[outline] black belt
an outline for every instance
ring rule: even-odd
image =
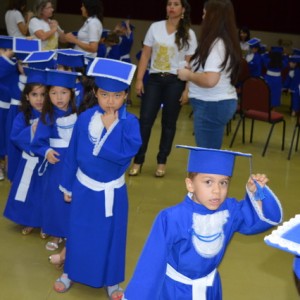
[[[154,75],[162,77],[173,76],[177,76],[177,75],[172,73],[166,72],[159,72],[155,73],[151,73],[151,75]]]

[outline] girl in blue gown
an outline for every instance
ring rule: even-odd
[[[135,69],[134,65],[119,61],[102,58],[96,58],[89,68],[88,75],[94,76],[96,86],[94,90],[97,104],[80,114],[74,129],[63,172],[60,189],[64,192],[66,200],[71,201],[70,225],[66,246],[66,257],[63,275],[54,283],[54,289],[58,292],[66,292],[74,281],[94,287],[106,287],[110,299],[122,299],[122,292],[118,284],[124,280],[125,272],[125,259],[128,206],[128,198],[125,180],[125,173],[132,158],[138,150],[141,144],[139,125],[137,117],[126,111],[125,104],[128,89]]]
[[[78,73],[53,70],[47,70],[47,79],[48,93],[46,97],[42,112],[31,147],[32,152],[42,157],[44,160],[39,170],[39,175],[43,176],[44,185],[43,204],[43,214],[42,231],[54,237],[46,245],[46,249],[52,251],[56,250],[63,237],[67,237],[70,205],[64,201],[63,195],[59,189],[59,184],[61,180],[63,163],[70,140],[73,128],[77,118],[74,91],[76,80]]]
[[[13,180],[4,212],[4,216],[16,223],[26,226],[22,230],[23,236],[31,233],[34,227],[41,227],[42,221],[42,214],[41,205],[42,207],[43,184],[42,177],[38,176],[38,169],[41,163],[41,159],[30,152],[30,144],[35,132],[38,120],[42,110],[46,89],[46,75],[45,71],[38,70],[34,69],[26,68],[27,82],[22,94],[21,105],[21,112],[15,117],[10,136],[12,143],[22,152],[22,156],[15,173],[14,182]],[[45,237],[42,233],[40,237]]]
[[[164,209],[156,218],[133,275],[125,291],[125,300],[171,300],[175,299],[188,300],[222,300],[221,280],[217,269],[223,258],[227,247],[234,233],[253,234],[264,231],[281,222],[282,218],[282,210],[278,199],[266,184],[268,180],[264,174],[251,175],[247,183],[245,198],[241,201],[227,197],[229,184],[233,171],[235,156],[252,156],[244,153],[184,146],[179,146],[190,150],[188,165],[188,175],[185,181],[188,193],[180,204]]]

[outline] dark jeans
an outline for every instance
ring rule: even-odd
[[[157,155],[157,164],[165,164],[168,156],[170,154],[174,137],[176,132],[176,124],[181,107],[179,100],[185,87],[185,82],[178,79],[176,75],[168,75],[162,76],[159,74],[150,74],[147,84],[145,88],[145,92],[142,97],[140,112],[140,126],[142,141],[142,145],[134,159],[134,163],[141,164],[144,162],[153,124],[162,105],[162,115],[161,124],[162,128],[159,147],[159,151]]]
[[[217,101],[217,102],[198,100],[199,99],[190,98],[189,101],[192,106],[193,110],[194,124],[194,128],[196,144],[199,147],[219,149],[222,147],[222,144],[225,126],[233,116],[236,111],[237,105],[237,100],[235,99]]]

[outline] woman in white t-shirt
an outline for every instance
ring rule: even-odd
[[[34,6],[34,11],[35,17],[31,18],[29,25],[29,29],[30,35],[42,41],[42,50],[53,50],[58,48],[58,44],[59,40],[63,42],[64,32],[59,26],[58,21],[51,19],[54,11],[53,4],[51,0],[37,0]]]
[[[136,176],[140,171],[145,158],[152,127],[156,118],[158,111],[162,106],[162,128],[159,149],[157,156],[157,167],[155,173],[155,177],[163,177],[165,173],[167,158],[171,151],[173,141],[176,131],[176,124],[180,111],[182,103],[182,94],[185,88],[186,82],[177,78],[177,69],[186,64],[194,52],[197,46],[197,40],[194,32],[191,28],[190,19],[190,6],[186,0],[168,0],[166,8],[167,16],[167,20],[156,22],[151,25],[144,40],[144,44],[141,57],[139,61],[136,83],[136,91],[138,95],[142,96],[140,115],[140,124],[142,140],[142,146],[134,159],[134,163],[129,172],[129,176]],[[143,78],[147,68],[149,60],[151,60],[150,66],[149,77],[145,89],[143,83]]]
[[[227,123],[233,116],[236,111],[237,105],[237,95],[235,87],[238,76],[241,58],[241,51],[237,34],[234,10],[230,0],[209,0],[204,4],[203,17],[199,45],[191,60],[190,64],[192,69],[182,69],[178,70],[178,76],[181,80],[185,80],[189,81],[189,87],[185,93],[185,98],[188,98],[193,108],[194,126],[195,137],[197,146],[200,147],[220,149],[222,145],[224,130]]]
[[[86,20],[82,27],[79,30],[76,37],[73,33],[65,33],[65,40],[70,43],[75,44],[74,49],[80,50],[86,52],[86,56],[96,57],[99,43],[102,33],[103,27],[101,22],[103,18],[103,8],[101,0],[83,0],[81,8],[82,15]]]
[[[27,36],[28,32],[28,27],[29,21],[33,15],[33,13],[31,12],[25,12],[26,10],[27,1],[25,0],[10,0],[8,8],[5,14],[5,21],[7,32],[9,36],[19,37],[23,37]]]

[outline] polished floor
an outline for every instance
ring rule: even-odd
[[[44,248],[45,241],[39,238],[38,230],[27,236],[21,236],[20,227],[0,216],[0,300],[39,300],[76,299],[81,300],[108,299],[103,289],[97,289],[75,283],[66,294],[57,294],[52,288],[54,280],[62,273],[47,261],[50,252]],[[298,299],[292,276],[292,255],[264,245],[263,238],[269,232],[252,236],[244,236],[236,234],[230,245],[223,261],[219,269],[222,279],[224,300],[294,300]],[[153,176],[156,165],[155,159],[158,146],[160,127],[160,115],[153,129],[146,161],[140,175],[136,177],[126,177],[128,187],[130,203],[128,237],[126,280],[123,284],[124,288],[130,278],[142,247],[156,214],[163,208],[177,203],[182,200],[186,192],[184,184],[187,157],[187,153],[183,150],[174,148],[169,158],[166,177],[157,179]],[[280,151],[281,135],[281,125],[276,126],[268,149],[265,157],[261,156],[269,125],[262,123],[257,123],[255,130],[253,143],[249,145],[249,124],[247,128],[247,142],[242,144],[240,131],[232,149],[244,152],[249,152],[254,155],[253,166],[253,172],[264,172],[270,177],[269,185],[281,200],[284,212],[284,221],[300,212],[299,204],[300,164],[300,151],[292,154],[291,161],[287,160],[289,146],[296,118],[289,116],[288,100],[283,98],[283,105],[281,109],[285,114],[287,123],[286,138],[286,147],[285,151]],[[243,197],[245,184],[249,174],[249,161],[239,157],[236,162],[235,172],[230,189],[230,194],[239,198]],[[194,145],[194,139],[192,133],[192,120],[189,116],[191,110],[190,106],[184,106],[181,113],[174,144],[185,144]],[[9,181],[0,181],[0,210],[3,211],[9,188]],[[139,99],[133,99],[133,106],[128,109],[138,115]],[[224,136],[223,149],[228,148],[232,133]],[[232,131],[234,131],[238,119],[232,121]]]

